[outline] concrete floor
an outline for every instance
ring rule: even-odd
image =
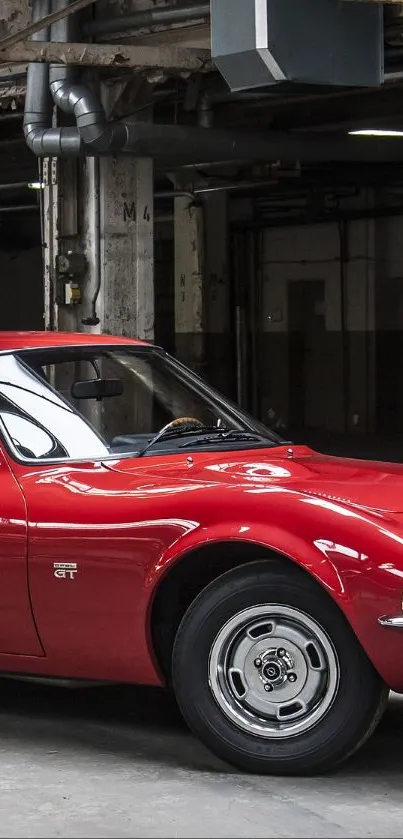
[[[225,766],[208,753],[186,730],[170,697],[165,692],[133,688],[114,688],[73,691],[5,681],[1,685],[0,722],[2,733],[0,750],[0,837],[327,837],[399,837],[403,835],[402,795],[403,781],[403,699],[393,698],[383,722],[369,744],[336,775],[311,779],[288,779],[245,776]]]

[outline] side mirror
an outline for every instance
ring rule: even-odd
[[[104,398],[118,396],[122,395],[124,391],[123,382],[119,379],[93,379],[74,382],[71,388],[71,394],[73,398],[78,400],[87,399],[94,399],[99,401]]]

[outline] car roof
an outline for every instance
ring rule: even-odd
[[[125,337],[74,332],[30,331],[32,332],[13,331],[15,332],[0,331],[0,352],[14,351],[30,349],[38,349],[83,346],[104,346],[108,345],[121,346],[152,346],[146,342]]]

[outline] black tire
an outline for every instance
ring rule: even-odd
[[[289,563],[264,561],[249,564],[227,572],[205,588],[190,606],[179,627],[174,644],[172,668],[173,686],[180,709],[189,727],[212,752],[225,761],[242,770],[262,774],[303,775],[328,771],[352,755],[374,731],[385,709],[389,692],[370,662],[345,618],[336,605],[313,579]],[[259,604],[272,604],[273,608],[290,607],[290,614],[302,613],[324,632],[335,654],[338,679],[331,704],[319,721],[301,733],[277,737],[277,731],[269,738],[240,728],[220,707],[210,688],[209,671],[211,650],[232,618]],[[254,696],[260,691],[262,679],[260,671]],[[326,685],[330,684],[330,677],[323,675]],[[268,632],[275,630],[268,623]]]

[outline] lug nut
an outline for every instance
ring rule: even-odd
[[[286,650],[283,648],[279,648],[278,651],[278,655],[279,657],[283,657],[286,656]]]
[[[288,675],[288,680],[293,683],[297,680],[297,677],[295,673],[291,673],[289,674]]]
[[[256,658],[254,662],[255,667],[260,668],[262,665],[262,660],[260,658]]]
[[[273,689],[273,687],[269,684],[265,684],[264,686],[264,690],[267,692],[271,692]]]

